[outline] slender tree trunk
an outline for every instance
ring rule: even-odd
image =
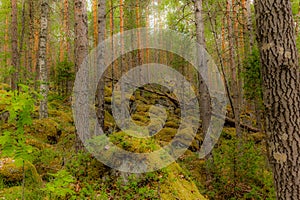
[[[18,41],[18,21],[17,14],[18,16],[17,4],[17,0],[11,0],[11,5],[12,9],[11,14],[11,34],[12,60],[12,65],[14,69],[14,73],[12,75],[11,82],[11,86],[13,90],[16,90],[19,79],[19,60]]]
[[[94,47],[97,47],[98,43],[98,13],[97,15],[98,9],[98,4],[97,0],[93,0],[92,5],[93,21],[93,26],[94,42]]]
[[[235,59],[234,42],[233,38],[234,36],[232,18],[231,12],[232,10],[232,4],[231,0],[227,0],[227,14],[228,32],[229,52],[229,60],[231,75],[231,89],[233,97],[232,96],[233,102],[233,108],[234,106],[233,112],[235,120],[236,131],[237,137],[241,138],[240,117],[239,98],[239,92],[237,78],[237,72]]]
[[[198,74],[199,82],[200,104],[200,115],[202,122],[202,129],[205,136],[207,132],[209,127],[211,115],[210,95],[209,94],[207,83],[205,83],[204,78],[200,75],[202,74]],[[196,39],[199,44],[205,49],[206,47],[204,33],[204,26],[202,14],[202,0],[196,0],[195,3],[195,12],[196,34]],[[200,71],[207,72],[207,65],[205,55],[201,55],[199,58],[200,54],[199,56],[198,65],[199,68],[205,68],[202,70],[198,70]],[[204,76],[208,76],[208,74],[204,72]]]
[[[46,51],[47,47],[48,29],[48,20],[49,4],[48,0],[43,0],[41,4],[41,18],[40,23],[41,21],[40,28],[39,48],[38,67],[39,65],[40,75],[40,91],[41,95],[43,98],[40,103],[40,110],[39,114],[40,118],[47,118],[48,116],[48,109],[47,105],[48,101],[48,95],[49,87],[48,80],[47,59]]]
[[[4,44],[4,50],[5,56],[4,54],[5,67],[8,68],[6,67],[10,66],[10,60],[8,55],[9,53],[9,44],[8,46],[9,42],[9,21],[8,16],[6,16],[5,25],[6,25],[5,28]],[[8,83],[7,77],[4,78],[6,78],[5,82],[7,81]]]
[[[28,72],[34,72],[33,67],[32,69],[33,59],[33,54],[34,38],[34,34],[32,34],[32,31],[34,31],[34,11],[33,0],[31,0],[28,2],[29,6],[29,23],[28,32],[29,37],[28,52],[28,68],[29,66]]]
[[[64,5],[63,3],[65,2],[61,2],[63,6],[62,10],[63,16],[61,17],[62,19],[62,21],[61,21],[63,25],[61,27],[61,34],[60,41],[59,56],[59,61],[62,62],[63,62],[65,55],[64,56],[65,51],[64,53],[65,49],[64,50],[65,46],[65,34],[64,19],[65,10],[64,9]]]
[[[261,59],[263,80],[264,101],[266,112],[266,129],[268,140],[269,159],[274,169],[274,174],[275,184],[277,191],[277,199],[299,199],[300,195],[300,144],[300,73],[298,56],[298,52],[296,47],[294,25],[290,1],[270,0],[256,0],[255,4],[258,42],[259,46]]]
[[[100,126],[100,127],[104,128],[104,119],[105,115],[104,104],[104,86],[105,84],[104,77],[100,77],[100,79],[96,96],[97,98],[97,112],[98,122]],[[106,24],[106,0],[98,0],[98,39],[99,43],[101,43],[105,40]],[[104,64],[104,50],[100,48],[99,47],[98,57],[97,62],[98,60],[98,66],[103,66]],[[104,47],[100,46],[101,47],[103,48]]]
[[[34,46],[32,54],[33,55],[32,58],[32,62],[33,72],[37,73],[36,74],[36,77],[39,77],[38,76],[38,72],[37,65],[38,67],[37,60],[37,54],[39,47],[39,39],[40,35],[39,28],[39,21],[35,19],[34,21],[34,25],[33,25],[35,30],[34,35]],[[36,78],[34,78],[36,79],[38,79]]]
[[[62,30],[62,36],[60,46],[60,62],[61,62],[65,59],[69,60],[70,58],[70,51],[69,42],[67,41],[70,36],[69,32],[69,0],[64,0],[63,3],[63,16],[62,25],[63,23]],[[66,56],[66,51],[68,54],[68,56]]]
[[[22,10],[21,27],[21,31],[20,44],[18,53],[19,55],[18,63],[19,73],[20,74],[21,72],[20,68],[21,66],[21,60],[23,52],[24,41],[25,33],[25,11],[26,7],[25,0],[22,0]],[[20,82],[21,82],[23,77],[26,75],[26,71],[24,69],[24,74],[21,74],[22,75],[23,75],[22,79],[20,75],[19,75],[18,80]],[[24,60],[24,67],[25,65],[25,58]]]

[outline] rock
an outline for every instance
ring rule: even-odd
[[[5,158],[0,160],[0,177],[3,178],[4,182],[9,184],[16,185],[20,185],[23,180],[23,169],[22,165],[18,166],[14,160],[10,158]],[[33,187],[41,185],[42,183],[41,177],[39,175],[34,165],[33,165],[29,162],[25,161],[25,183],[26,187]]]

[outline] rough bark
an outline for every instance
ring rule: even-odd
[[[6,16],[5,25],[5,29],[4,44],[4,50],[5,54],[4,59],[5,63],[5,67],[8,67],[10,64],[10,60],[8,55],[9,51],[9,32],[8,34],[9,30],[9,21],[8,16]],[[6,79],[5,82],[7,81]]]
[[[93,21],[93,26],[94,42],[94,47],[97,47],[98,43],[98,13],[97,15],[98,9],[98,4],[97,0],[93,0],[92,5]]]
[[[97,112],[98,122],[100,126],[100,127],[104,128],[104,118],[105,114],[104,105],[104,83],[105,85],[104,77],[99,77],[100,79],[96,96],[97,100]],[[106,24],[106,0],[98,0],[98,39],[99,43],[101,43],[105,40]],[[99,48],[98,57],[98,65],[103,66],[104,64],[104,58],[103,49]]]
[[[300,156],[299,158],[300,149],[300,74],[297,51],[295,40],[295,36],[294,25],[290,1],[270,0],[256,0],[255,4],[258,42],[260,51],[263,79],[264,101],[266,112],[266,128],[268,139],[269,160],[273,167],[275,184],[277,191],[277,199],[299,199],[300,195]]]
[[[62,29],[62,34],[60,44],[60,54],[59,58],[60,62],[62,62],[66,59],[70,59],[69,50],[70,49],[69,44],[67,40],[70,35],[69,32],[69,0],[64,0],[62,3],[63,7],[62,12],[63,10]],[[66,51],[68,54],[68,56],[66,56]]]
[[[81,65],[85,58],[88,54],[88,24],[87,11],[87,7],[86,0],[75,0],[74,2],[75,16],[75,70],[78,71]]]
[[[47,118],[48,116],[48,109],[47,105],[48,101],[48,93],[49,89],[48,78],[47,61],[46,54],[47,45],[48,29],[48,20],[49,4],[48,0],[43,0],[41,4],[41,17],[40,22],[41,22],[40,26],[39,43],[39,48],[38,65],[40,73],[40,93],[43,98],[40,103],[40,108],[39,117],[42,118]]]
[[[232,2],[231,0],[227,0],[227,14],[228,32],[229,52],[229,59],[231,78],[231,87],[233,103],[233,111],[236,124],[236,133],[239,138],[241,138],[240,116],[240,101],[239,103],[240,96],[239,92],[237,74],[237,70],[235,58],[235,54],[234,37],[235,36],[233,27],[232,18]]]
[[[12,54],[12,58],[11,63],[14,69],[14,73],[12,74],[11,81],[11,86],[13,90],[16,90],[17,88],[19,72],[19,60],[18,41],[18,21],[17,14],[18,16],[17,4],[17,0],[11,0],[11,9],[12,7],[11,14],[11,42]]]
[[[75,59],[75,71],[77,72],[81,66],[85,59],[88,54],[88,24],[87,11],[87,7],[86,0],[76,0],[74,1],[75,23],[75,46],[74,51]],[[76,142],[75,147],[76,151],[83,150],[83,143],[79,140],[81,139],[79,138],[84,139],[84,137],[87,137],[86,133],[81,133],[77,132],[76,137]],[[81,109],[82,109],[84,113],[87,113],[86,109],[88,109],[86,104],[84,104]],[[87,120],[88,119],[84,119],[82,120]],[[87,122],[85,121],[82,123]]]

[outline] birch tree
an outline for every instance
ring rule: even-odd
[[[48,0],[43,0],[41,3],[41,15],[40,24],[39,45],[38,64],[40,75],[40,83],[41,81],[40,87],[40,91],[41,95],[43,98],[40,103],[40,108],[39,117],[42,118],[47,118],[48,116],[48,109],[47,105],[48,101],[48,90],[49,92],[48,76],[46,54],[47,43],[48,31],[48,20],[49,4]]]

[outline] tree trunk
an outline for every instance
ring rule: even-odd
[[[231,0],[227,0],[227,14],[228,32],[229,52],[229,60],[231,75],[232,80],[231,81],[231,89],[233,97],[232,96],[233,102],[233,112],[236,124],[236,133],[239,138],[241,138],[240,118],[240,105],[239,101],[240,97],[238,86],[237,71],[235,59],[234,42],[233,38],[235,34],[234,35],[231,10],[232,12],[232,4]]]
[[[40,108],[39,117],[42,118],[47,118],[48,116],[48,106],[47,108],[48,99],[47,101],[49,88],[48,79],[48,75],[46,53],[47,44],[48,30],[48,15],[49,7],[48,0],[43,0],[41,4],[41,17],[39,44],[39,51],[38,64],[40,72],[40,83],[41,81],[40,87],[40,91],[41,95],[43,98],[40,103]]]
[[[12,65],[14,69],[14,73],[12,74],[11,83],[12,90],[16,90],[17,88],[18,81],[19,75],[19,61],[18,42],[18,22],[17,17],[18,13],[17,6],[17,0],[11,0],[11,5],[12,9],[11,14],[11,34],[12,60]]]
[[[105,84],[104,77],[100,77],[100,79],[96,96],[97,98],[97,113],[98,123],[103,130],[104,126],[104,119],[105,115],[104,104],[104,86]],[[105,40],[106,24],[106,0],[98,0],[98,42],[101,43]],[[100,48],[99,47],[98,58],[98,66],[103,66],[104,64],[104,50]],[[101,46],[100,46],[100,47],[104,48]]]
[[[88,54],[88,24],[87,11],[87,7],[86,0],[76,0],[74,1],[75,23],[75,71],[77,72],[84,61],[84,60]],[[82,134],[87,134],[85,133],[81,133],[77,132],[76,137],[76,141],[75,147],[76,151],[83,150],[83,144],[80,140],[80,138],[83,138],[88,136]],[[81,106],[83,107],[80,109],[84,110],[88,109],[86,103],[85,104]],[[83,135],[78,135],[81,134]]]
[[[98,5],[97,0],[93,0],[92,5],[93,21],[93,26],[94,42],[94,47],[97,47],[98,43],[98,14],[97,16],[98,7],[97,7]]]
[[[202,128],[204,135],[207,133],[209,127],[211,116],[211,112],[210,97],[207,84],[204,80],[204,79],[199,72],[198,76],[199,80],[200,106],[200,115],[202,122]],[[202,48],[206,48],[204,33],[204,25],[202,15],[202,0],[196,0],[195,3],[195,13],[196,33],[196,39],[199,44],[202,45]],[[198,61],[199,68],[204,68],[204,70],[198,70],[201,71],[205,72],[207,71],[207,67],[206,58],[204,57],[200,57]]]
[[[277,199],[299,199],[300,195],[300,156],[299,158],[300,149],[300,74],[297,51],[295,40],[295,36],[294,25],[290,1],[270,0],[256,0],[255,4],[258,42],[259,44],[262,68],[264,96],[264,101],[266,112],[266,128],[268,139],[269,160],[273,167],[274,173],[275,184],[277,191]]]
[[[9,56],[9,21],[8,16],[6,16],[5,25],[5,29],[4,44],[4,51],[5,55],[4,53],[5,68],[7,69],[8,66],[10,66],[10,60],[8,54]],[[5,77],[5,82],[10,82],[7,79],[7,77]]]
[[[86,0],[76,0],[74,1],[75,5],[74,7],[75,11],[75,69],[76,73],[79,70],[80,66],[88,54],[88,26],[87,9]]]

